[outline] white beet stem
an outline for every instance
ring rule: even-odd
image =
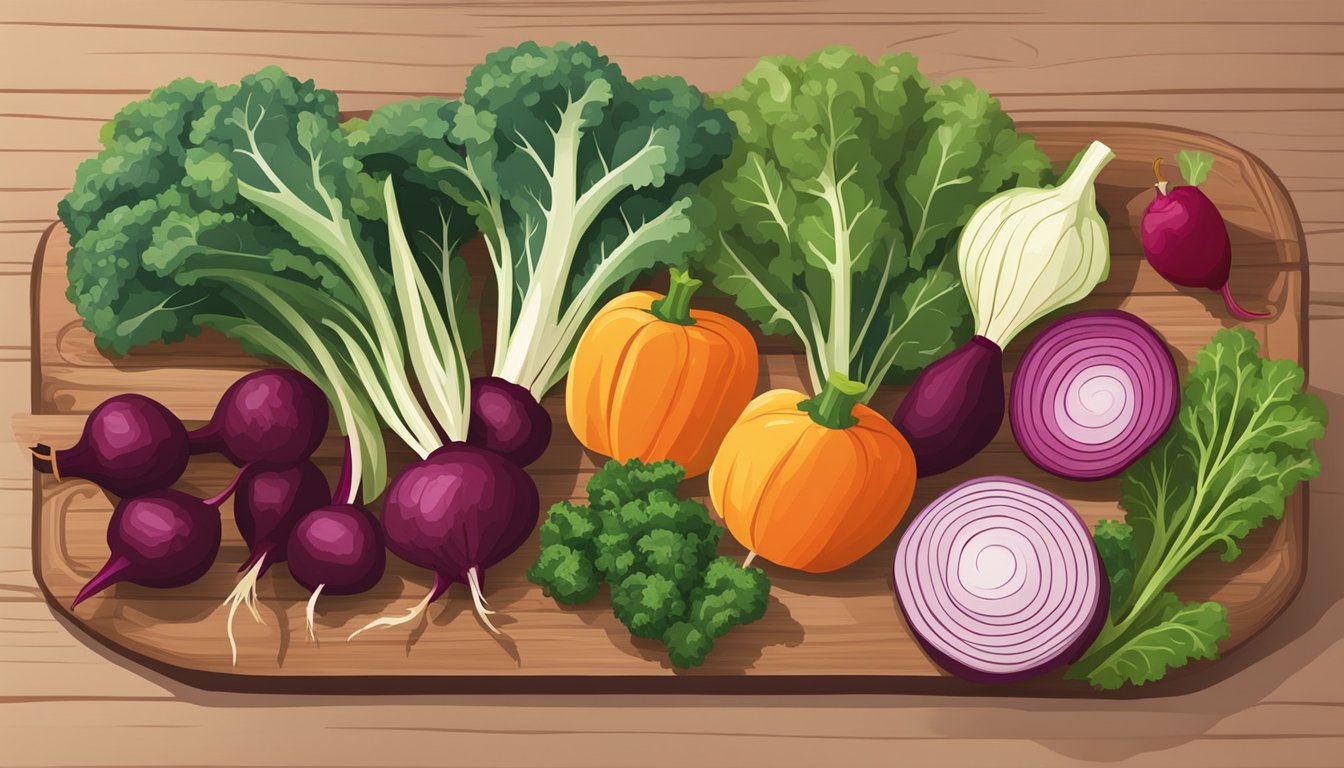
[[[315,608],[317,601],[325,585],[326,584],[319,584],[312,594],[307,602],[306,609],[306,624],[310,641],[317,643],[314,626]]]
[[[494,634],[498,635],[502,632],[489,621],[488,616],[496,613],[488,608],[482,593],[477,569],[473,567],[467,571],[468,581],[476,613],[481,622]]]
[[[363,632],[376,628],[398,626],[413,621],[425,611],[427,607],[441,592],[438,579],[436,578],[435,584],[422,600],[416,605],[407,611],[406,615],[399,617],[379,617],[351,634],[346,640],[350,641]]]
[[[233,629],[234,618],[240,604],[246,605],[256,622],[265,624],[256,606],[257,600],[257,583],[261,572],[266,561],[266,555],[262,554],[241,578],[233,590],[225,600],[223,604],[229,606],[226,630],[231,650],[232,663],[236,666],[237,660],[237,645]]]

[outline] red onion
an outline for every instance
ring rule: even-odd
[[[1118,310],[1095,310],[1064,317],[1046,328],[1028,348],[1016,370],[1011,388],[1010,419],[1015,438],[1027,457],[1044,470],[1069,479],[1094,480],[1116,475],[1133,463],[1159,439],[1173,420],[1179,400],[1179,384],[1174,361],[1164,342],[1152,328],[1134,315]]]
[[[1031,677],[1072,662],[1093,642],[1105,619],[1109,586],[1087,527],[1068,503],[1041,488],[1011,478],[992,476],[965,482],[942,495],[917,515],[900,540],[894,567],[897,598],[910,629],[927,653],[942,667],[957,676],[983,682],[1007,682]]]

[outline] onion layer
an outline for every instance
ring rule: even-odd
[[[1047,327],[1028,348],[1014,374],[1009,412],[1013,433],[1026,456],[1044,470],[1069,479],[1096,480],[1119,474],[1153,445],[1169,427],[1178,406],[1179,386],[1175,365],[1167,346],[1153,329],[1134,315],[1118,310],[1095,310],[1067,316]]]
[[[1034,485],[1006,477],[992,476],[966,482],[946,492],[917,515],[901,538],[893,567],[898,601],[915,638],[938,664],[955,675],[982,682],[1008,682],[1034,676],[1074,661],[1093,642],[1106,616],[1108,583],[1088,529],[1075,511],[1062,499]]]

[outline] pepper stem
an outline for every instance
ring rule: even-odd
[[[1169,187],[1169,182],[1161,175],[1160,168],[1164,158],[1158,158],[1153,161],[1153,170],[1156,181],[1155,187],[1159,195],[1163,195],[1167,194]]]
[[[689,272],[674,267],[669,270],[670,286],[666,296],[653,302],[649,310],[653,315],[666,322],[686,326],[695,324],[689,313],[691,299],[696,290],[703,284],[700,280],[690,277]]]
[[[846,429],[858,423],[858,419],[852,413],[855,406],[859,404],[867,389],[864,384],[852,380],[840,373],[830,373],[821,393],[810,399],[800,402],[797,407],[810,415],[814,422],[829,429]]]

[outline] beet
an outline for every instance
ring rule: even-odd
[[[108,523],[107,540],[111,554],[105,565],[80,591],[70,606],[72,610],[83,601],[116,583],[127,582],[154,588],[171,588],[190,584],[206,573],[213,564],[220,546],[221,526],[219,507],[232,492],[238,480],[236,476],[229,487],[217,496],[203,500],[174,489],[166,489],[119,502]]]
[[[1215,204],[1196,185],[1203,178],[1193,179],[1191,184],[1169,189],[1169,182],[1161,177],[1159,159],[1154,164],[1157,196],[1146,209],[1141,222],[1141,239],[1146,259],[1165,279],[1180,286],[1205,288],[1220,293],[1230,314],[1239,319],[1250,320],[1266,317],[1270,314],[1250,312],[1239,305],[1232,295],[1228,283],[1231,267],[1231,244],[1225,220]]]
[[[258,580],[272,564],[286,559],[289,537],[298,520],[313,510],[332,502],[325,475],[310,461],[306,459],[290,467],[272,469],[251,463],[242,471],[233,506],[234,518],[240,533],[249,547],[249,556],[239,569],[244,575],[224,602],[229,608],[226,630],[235,664],[237,659],[237,649],[233,631],[233,621],[239,605],[245,605],[258,624],[263,621],[256,607]]]
[[[892,418],[892,422],[907,440],[915,456],[917,476],[922,477],[938,474],[960,465],[982,451],[997,434],[1005,414],[1002,350],[989,339],[977,335],[947,355],[927,367],[917,376]]]
[[[91,481],[114,495],[126,498],[165,488],[177,481],[186,469],[188,458],[188,436],[182,422],[162,404],[143,395],[125,394],[110,398],[94,408],[87,418],[81,436],[73,446],[53,452],[47,445],[40,444],[32,448],[34,466],[39,472],[52,474],[58,482],[65,478],[81,478]]]
[[[488,376],[474,379],[471,384],[471,412],[466,443],[500,454],[520,467],[526,467],[540,457],[549,444],[552,433],[552,423],[548,413],[531,394],[527,388],[497,377]]]
[[[314,619],[317,600],[323,593],[341,595],[362,593],[373,587],[381,579],[385,569],[386,557],[382,530],[370,512],[360,505],[336,503],[318,508],[303,516],[294,527],[287,542],[288,568],[295,581],[311,593],[306,609],[307,623],[310,639],[315,640]]]
[[[433,585],[426,597],[403,617],[378,619],[352,634],[351,638],[370,628],[407,623],[417,617],[454,582],[468,584],[478,617],[491,632],[499,633],[487,617],[489,613],[482,592],[483,572],[519,548],[531,533],[539,517],[539,496],[534,482],[521,469],[496,453],[461,443],[450,443],[429,457],[408,466],[389,486],[382,507],[382,525],[389,550],[400,557],[435,574]]]
[[[293,465],[311,456],[325,436],[329,420],[329,409],[326,397],[315,383],[299,372],[287,369],[267,369],[247,374],[232,384],[221,397],[209,422],[189,435],[192,454],[220,453],[237,466],[259,461],[271,466]]]

